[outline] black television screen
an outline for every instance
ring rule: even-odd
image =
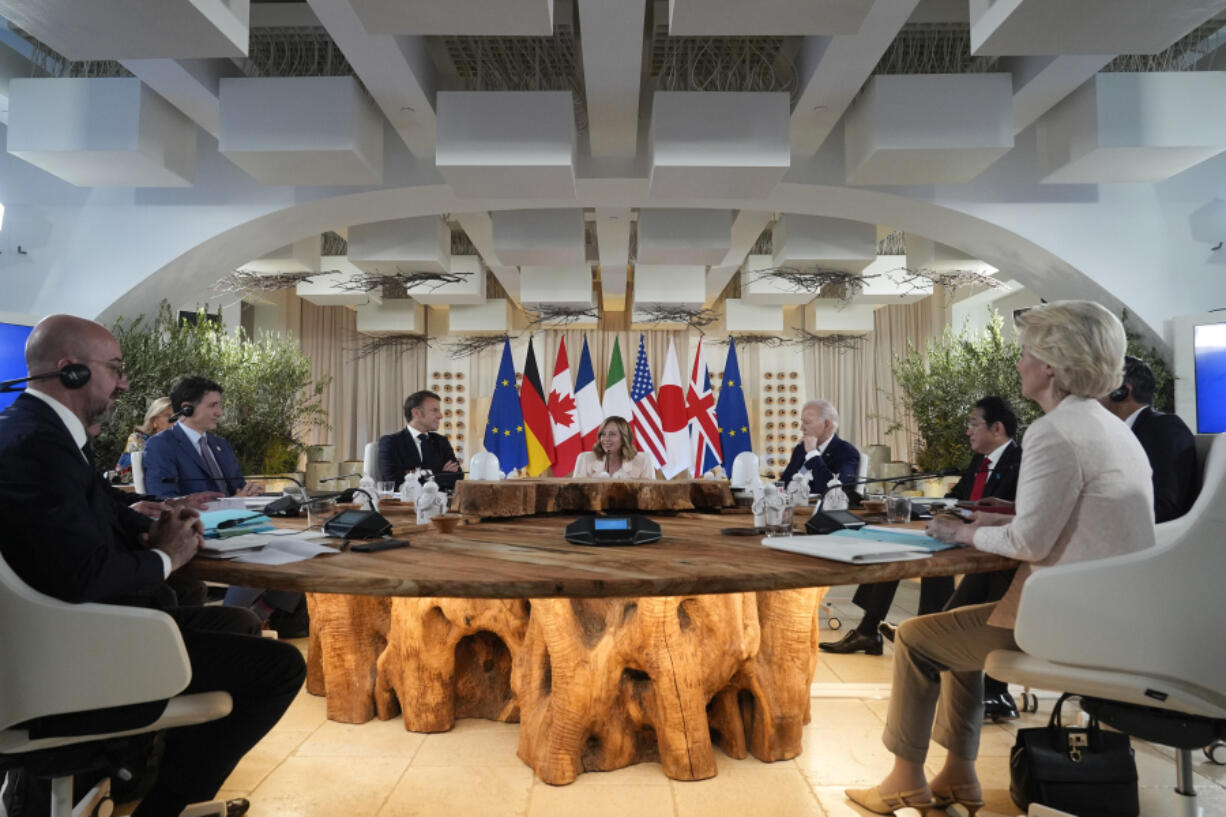
[[[1194,328],[1193,345],[1195,368],[1196,419],[1198,433],[1220,433],[1226,431],[1226,323],[1196,325]]]
[[[8,380],[22,377],[27,374],[24,356],[25,344],[32,327],[28,325],[0,322],[0,380]],[[19,394],[15,393],[0,393],[0,409],[9,406]]]

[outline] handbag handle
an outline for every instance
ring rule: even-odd
[[[1062,722],[1062,707],[1067,698],[1074,697],[1074,693],[1064,693],[1059,698],[1053,708],[1048,725],[1048,735],[1052,750],[1059,753],[1067,752],[1070,758],[1077,763],[1080,759],[1082,746],[1093,752],[1099,751],[1102,745],[1101,728],[1097,717],[1092,714],[1084,733],[1084,743],[1079,738],[1079,733],[1072,733],[1066,730]]]

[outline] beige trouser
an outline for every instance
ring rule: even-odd
[[[983,717],[983,668],[988,654],[995,649],[1018,649],[1011,629],[989,626],[986,622],[997,603],[988,603],[913,618],[899,626],[896,633],[893,683],[883,742],[889,751],[904,760],[921,763],[925,760],[931,738],[955,756],[969,760],[976,760]]]

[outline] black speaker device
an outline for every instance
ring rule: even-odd
[[[566,526],[565,537],[569,543],[592,546],[626,546],[646,544],[658,541],[662,535],[660,525],[642,515],[635,514],[624,516],[584,516]]]
[[[369,539],[389,535],[392,529],[390,522],[375,511],[354,509],[341,511],[323,524],[323,532],[329,536],[346,539]]]
[[[834,510],[824,511],[818,510],[805,523],[806,532],[812,534],[826,535],[842,529],[859,529],[865,527],[865,521],[846,510]]]

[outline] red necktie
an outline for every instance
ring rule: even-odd
[[[969,501],[976,501],[982,498],[990,471],[990,463],[988,458],[984,457],[975,478],[969,497]]]

